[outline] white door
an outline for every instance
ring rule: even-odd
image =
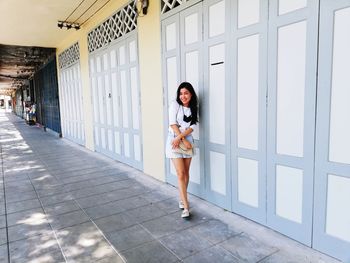
[[[139,78],[138,70],[137,41],[136,34],[132,34],[127,37],[101,50],[96,51],[90,55],[90,70],[94,119],[94,128],[95,150],[137,168],[142,169],[142,149],[140,111]]]
[[[60,72],[60,88],[59,92],[60,98],[61,120],[62,128],[62,136],[81,145],[85,145],[84,118],[83,110],[82,106],[83,102],[81,84],[80,70],[79,59],[77,62],[65,68],[62,68]]]
[[[317,109],[317,126],[315,176],[314,234],[313,238],[314,248],[325,252],[346,262],[350,261],[350,133],[350,103],[350,76],[349,72],[350,64],[350,0],[322,0],[320,8],[320,35],[319,58],[318,98]]]
[[[233,106],[231,107],[232,117],[231,121],[232,151],[232,186],[233,190],[232,201],[232,210],[237,213],[266,225],[266,123],[267,73],[267,46],[268,2],[257,0],[250,1],[242,0],[236,0],[232,7],[231,12],[233,19],[231,51],[230,57],[233,65],[232,70],[232,96]]]
[[[229,124],[230,114],[226,113],[230,103],[228,83],[227,66],[226,62],[228,46],[226,43],[228,39],[228,31],[226,27],[226,19],[228,11],[225,0],[215,1],[209,1],[205,4],[201,3],[196,4],[177,14],[165,19],[162,23],[164,79],[164,90],[167,98],[165,103],[167,108],[171,101],[175,100],[177,87],[182,81],[188,81],[193,85],[199,98],[200,109],[198,130],[193,134],[196,147],[196,153],[191,165],[189,191],[205,198],[227,209],[231,209],[231,185],[229,169],[230,165],[229,152]],[[172,164],[167,159],[167,181],[173,184],[177,183],[176,173]],[[168,123],[168,118],[166,114],[166,123]],[[166,124],[166,134],[168,129]]]
[[[316,90],[317,45],[318,19],[318,0],[302,1],[274,0],[269,2],[269,6],[268,75],[268,105],[267,114],[268,118],[267,131],[267,225],[307,245],[311,245],[312,225],[314,158],[315,116]]]
[[[201,57],[202,37],[202,4],[200,3],[187,9],[180,14],[177,14],[167,19],[162,22],[162,32],[163,56],[164,74],[163,78],[164,82],[164,91],[166,98],[165,104],[166,110],[165,120],[168,125],[168,113],[167,109],[171,102],[176,99],[176,91],[179,84],[184,81],[190,82],[196,91],[200,104],[202,103],[201,99],[203,90],[202,88],[203,82],[203,73],[201,67],[202,55]],[[193,135],[195,142],[195,147],[196,154],[192,161],[190,175],[189,191],[200,196],[204,196],[203,169],[203,142],[199,139],[201,136],[201,124],[199,124],[197,130]],[[176,172],[171,162],[167,159],[167,181],[176,185],[177,181]],[[167,135],[169,126],[165,125],[165,134]],[[180,31],[185,33],[180,35]]]

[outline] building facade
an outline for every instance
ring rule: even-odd
[[[165,157],[164,144],[167,133],[168,105],[174,99],[177,86],[183,81],[192,82],[199,96],[200,108],[199,128],[194,135],[197,154],[191,167],[190,192],[222,207],[271,228],[313,248],[345,261],[350,258],[350,143],[349,98],[350,30],[350,0],[188,0],[159,0],[150,2],[147,15],[138,14],[135,2],[111,2],[81,29],[72,33],[60,43],[57,50],[60,110],[63,137],[141,170],[158,179],[176,185],[176,172]]]

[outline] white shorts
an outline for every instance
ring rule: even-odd
[[[191,155],[186,154],[176,153],[172,151],[172,146],[171,144],[173,140],[175,137],[175,135],[169,132],[168,135],[166,143],[166,158],[192,158],[195,154],[195,147],[193,147],[193,154]],[[188,135],[187,137],[186,135],[186,139],[194,145],[194,141],[192,135]]]

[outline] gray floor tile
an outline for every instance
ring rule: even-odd
[[[41,198],[49,196],[63,194],[67,193],[67,189],[65,189],[65,187],[61,185],[56,185],[56,186],[41,188],[42,189],[37,189],[38,196]]]
[[[32,192],[26,192],[24,193],[11,195],[7,194],[6,197],[6,201],[7,203],[23,201],[24,200],[36,199],[37,197],[37,193],[36,195],[35,191],[30,191]]]
[[[212,263],[216,262],[225,263],[241,263],[241,261],[233,256],[229,252],[218,246],[215,246],[208,249],[202,250],[202,251],[183,260],[184,263]]]
[[[33,224],[42,222],[46,222],[46,216],[42,208],[35,208],[33,209],[24,211],[16,213],[8,214],[7,216],[7,220],[8,226],[12,226],[18,224],[25,224],[23,223],[29,224]]]
[[[166,215],[167,213],[155,206],[151,204],[149,205],[148,205],[131,210],[126,211],[126,212],[128,215],[136,220],[140,223],[154,219]]]
[[[120,213],[114,215],[102,218],[95,220],[95,222],[100,229],[107,235],[112,232],[127,228],[131,226],[136,224],[137,222],[135,219],[124,213]]]
[[[66,261],[61,251],[59,250],[58,250],[50,251],[50,250],[45,252],[45,251],[38,255],[32,256],[34,257],[20,258],[16,258],[11,260],[11,263],[66,263]]]
[[[160,241],[161,243],[175,254],[180,258],[183,259],[196,253],[204,249],[208,248],[213,245],[203,238],[197,235],[189,229],[188,229],[163,237]]]
[[[30,199],[32,200],[28,200],[17,202],[15,202],[7,204],[7,213],[14,213],[18,212],[35,208],[41,207],[41,205],[39,201],[39,199]]]
[[[104,217],[119,213],[126,210],[125,209],[125,208],[121,206],[120,201],[117,201],[113,202],[105,204],[90,208],[85,209],[86,212],[91,218],[96,219],[103,217]]]
[[[150,202],[144,198],[143,199],[142,195],[139,195],[125,199],[119,200],[118,202],[122,208],[123,207],[126,210],[131,210],[140,207],[150,204]]]
[[[1,215],[0,218],[0,228],[2,228],[6,227],[6,219],[5,215]]]
[[[37,236],[22,240],[9,243],[10,253],[11,262],[18,261],[21,259],[27,259],[29,262],[29,259],[34,259],[39,257],[50,252],[60,251],[57,241],[54,235],[50,234],[51,235],[43,235]]]
[[[103,204],[115,201],[129,198],[139,194],[132,191],[128,189],[121,189],[119,190],[118,190],[102,194],[80,199],[77,200],[81,207],[86,208],[92,207]]]
[[[1,228],[0,231],[0,246],[7,243],[7,235],[6,228]]]
[[[266,244],[260,242],[255,239],[254,238],[243,233],[243,234],[233,237],[227,240],[220,244],[220,245],[234,255],[235,257],[239,259],[243,262],[257,262],[262,259],[268,256],[277,251],[277,249]]]
[[[68,193],[63,193],[61,194],[55,195],[43,197],[40,198],[42,203],[44,207],[50,206],[63,202],[67,201],[72,200],[74,199],[72,195]]]
[[[40,224],[21,224],[9,227],[8,232],[9,242],[11,242],[27,238],[38,235],[47,235],[52,233],[52,230],[50,226],[47,222],[44,222]]]
[[[108,233],[107,238],[116,249],[117,251],[121,251],[133,248],[154,240],[154,239],[150,233],[145,230],[142,226],[138,225],[135,225],[128,228],[124,229],[123,230],[111,233]]]
[[[147,230],[151,232],[151,234],[157,238],[159,238],[187,228],[188,227],[184,224],[180,224],[175,220],[174,215],[167,215],[141,224],[147,229]]]
[[[193,231],[202,237],[214,244],[221,242],[241,233],[238,229],[234,229],[226,224],[218,220],[210,220],[206,222],[198,225],[193,228]]]
[[[55,230],[68,227],[86,222],[90,220],[82,210],[76,210],[78,211],[74,211],[67,213],[55,216],[50,216],[49,219],[50,223]]]
[[[0,194],[0,215],[6,214],[5,213],[5,204],[4,195],[2,194]]]
[[[179,211],[178,202],[179,201],[173,198],[170,198],[159,202],[154,203],[154,205],[163,211],[164,211],[169,214]]]
[[[121,253],[122,255],[128,263],[139,263],[143,262],[162,263],[166,262],[169,263],[178,262],[178,258],[163,246],[157,241],[153,241],[153,242],[146,243],[145,245],[132,249],[122,252]]]
[[[9,262],[8,255],[8,251],[7,244],[3,245],[0,245],[0,262],[4,263],[8,263]]]
[[[279,251],[275,253],[260,261],[258,262],[261,263],[281,263],[279,262],[288,263],[325,263],[330,262],[325,259],[326,258],[321,258],[320,253],[319,255],[315,254],[308,254],[310,253],[303,254],[298,251],[291,249],[289,250],[291,251]]]
[[[86,208],[94,207],[100,205],[114,201],[116,201],[115,199],[111,198],[109,193],[103,193],[105,194],[101,194],[83,198],[79,199],[77,199],[77,201],[81,207],[85,209]],[[119,195],[122,196],[122,194]],[[121,196],[120,198],[122,198]]]
[[[109,245],[100,232],[93,223],[87,222],[79,225],[59,230],[57,234],[60,244],[68,260],[69,261],[76,262],[76,260],[79,262],[95,262],[100,259],[113,256],[116,254],[110,245]]]
[[[95,262],[98,263],[125,263],[125,262],[122,257],[117,254],[111,257],[108,257],[101,259]]]
[[[80,210],[80,208],[77,203],[73,200],[69,201],[68,201],[57,204],[56,205],[50,206],[45,207],[45,212],[46,212],[48,216],[55,216],[78,210]]]
[[[143,195],[143,199],[144,198],[150,202],[154,203],[162,201],[169,199],[170,196],[159,192],[155,190],[150,192],[149,192]]]

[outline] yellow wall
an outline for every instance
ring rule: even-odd
[[[147,15],[138,19],[139,58],[140,68],[141,92],[141,104],[143,140],[144,172],[161,180],[165,180],[164,147],[164,136],[163,97],[161,67],[161,46],[160,1],[151,1]]]
[[[158,179],[165,180],[164,152],[163,117],[163,104],[162,100],[163,96],[162,86],[161,67],[160,12],[160,1],[152,1],[149,6],[147,15],[138,18],[139,63],[140,75],[141,103],[142,132],[143,148],[143,158],[144,172]],[[80,49],[80,60],[84,115],[86,146],[89,150],[94,150],[93,135],[93,123],[91,93],[89,75],[89,71],[87,37],[88,32],[102,22],[129,1],[111,1],[108,5],[99,12],[86,24],[78,31],[72,30],[70,35],[57,45],[57,55],[73,44],[78,41]]]

